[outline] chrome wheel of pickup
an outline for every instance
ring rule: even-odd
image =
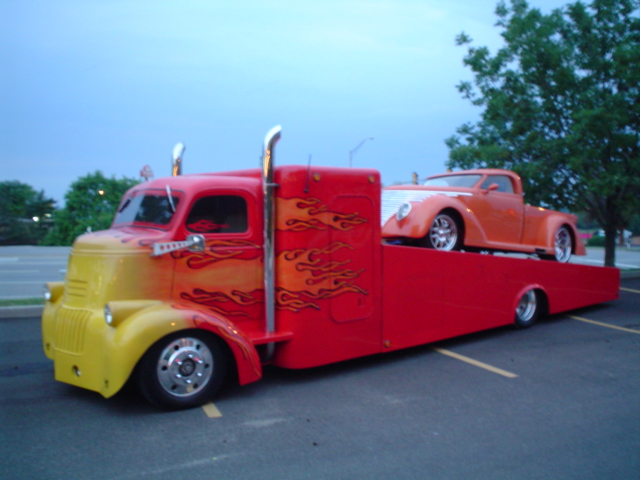
[[[451,216],[445,213],[441,213],[436,216],[428,232],[428,246],[437,250],[448,251],[459,249],[460,237],[458,224]]]
[[[555,258],[558,262],[562,263],[566,263],[570,259],[572,252],[572,240],[571,235],[567,228],[563,226],[556,232],[554,243],[555,251]]]

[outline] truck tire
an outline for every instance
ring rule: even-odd
[[[220,387],[226,374],[228,362],[228,356],[220,340],[211,334],[201,331],[189,331],[172,334],[156,342],[145,354],[138,365],[137,380],[140,391],[149,402],[161,408],[174,409],[190,408],[202,405],[211,400]]]
[[[458,221],[450,214],[444,212],[438,214],[435,218],[426,235],[423,240],[422,245],[429,248],[444,251],[460,250],[462,246],[462,228]]]
[[[535,290],[531,289],[524,293],[517,305],[515,311],[515,319],[514,323],[517,328],[527,328],[534,324],[539,316],[541,307],[541,300]]]
[[[566,226],[561,226],[556,232],[554,239],[554,245],[555,251],[554,255],[541,255],[541,258],[545,260],[557,261],[561,263],[567,263],[571,257],[572,251],[572,237],[570,231]]]

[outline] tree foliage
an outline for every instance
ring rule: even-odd
[[[88,231],[95,231],[107,229],[111,224],[120,201],[124,193],[139,182],[134,179],[123,177],[122,179],[106,178],[99,170],[76,180],[65,195],[65,207],[54,215],[54,227],[45,238],[43,243],[50,245],[71,245],[76,237]]]
[[[640,24],[638,0],[593,0],[588,6],[579,1],[545,15],[522,0],[511,0],[509,4],[499,3],[496,12],[505,44],[492,56],[487,47],[472,47],[470,38],[464,33],[456,38],[458,45],[467,45],[468,50],[463,62],[474,72],[474,82],[463,81],[457,86],[462,96],[483,109],[480,120],[474,124],[468,123],[458,128],[456,134],[445,141],[450,149],[448,167],[453,168],[495,167],[512,169],[523,177],[528,202],[556,208],[587,212],[606,231],[605,265],[615,265],[615,230],[625,226],[640,206]]]
[[[37,191],[29,185],[18,181],[5,181],[0,183],[0,245],[31,245],[36,244],[44,237],[50,225],[50,218],[55,208],[55,200],[45,196],[44,191]]]

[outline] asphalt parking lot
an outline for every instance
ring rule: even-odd
[[[176,412],[161,412],[149,406],[131,387],[110,399],[54,381],[52,365],[42,353],[38,318],[7,318],[0,321],[0,466],[4,478],[23,479],[91,478],[95,479],[164,478],[269,479],[331,478],[336,479],[567,479],[640,478],[640,279],[623,279],[619,300],[545,319],[525,331],[502,328],[439,343],[308,370],[290,371],[268,367],[262,381],[243,387],[231,384],[208,407]]]

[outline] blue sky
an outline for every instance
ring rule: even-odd
[[[477,119],[479,111],[461,98],[454,85],[472,75],[462,64],[465,48],[455,46],[455,36],[463,30],[474,39],[474,45],[488,45],[494,52],[501,44],[493,0],[381,0],[377,1],[213,0],[0,0],[0,180],[20,180],[61,202],[72,181],[98,169],[108,176],[139,178],[142,165],[149,164],[156,178],[169,175],[171,151],[178,141],[186,143],[183,174],[257,167],[264,136],[273,125],[282,124],[282,138],[276,152],[276,164],[306,164],[310,154],[314,165],[349,166],[349,152],[369,136],[353,158],[353,165],[380,169],[384,184],[410,180],[412,171],[423,177],[444,171],[448,153],[444,141],[460,124]],[[534,0],[529,3],[546,13],[569,2],[559,0]]]

